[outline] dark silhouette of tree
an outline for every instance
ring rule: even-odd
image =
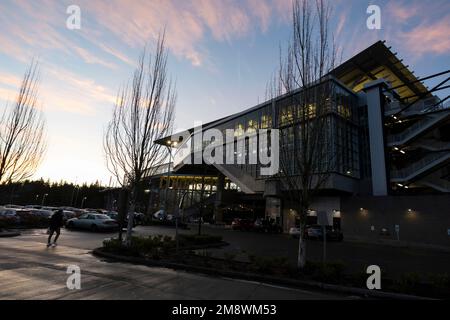
[[[104,148],[106,155],[108,169],[122,186],[130,191],[130,215],[128,221],[127,239],[131,239],[131,231],[138,187],[145,176],[151,176],[156,167],[164,162],[167,155],[167,150],[163,145],[153,143],[157,140],[170,135],[172,131],[176,98],[175,88],[167,74],[167,52],[165,48],[165,37],[164,32],[158,39],[156,49],[153,55],[146,56],[146,49],[141,56],[133,77],[131,87],[127,87],[119,92],[117,102],[114,109],[112,118],[107,127],[104,137]]]
[[[27,180],[0,185],[0,205],[10,204],[21,205],[41,205],[43,197],[47,193],[44,206],[55,206],[80,207],[83,198],[86,196],[85,207],[96,209],[100,208],[107,209],[106,202],[107,191],[106,187],[96,183],[76,185],[65,181],[55,182],[41,180],[31,181]],[[76,188],[78,192],[78,198],[72,197],[73,191]]]
[[[298,268],[304,268],[306,260],[306,245],[304,238],[307,215],[311,205],[319,190],[325,185],[334,166],[331,142],[331,131],[329,127],[330,98],[333,91],[332,84],[326,81],[327,76],[334,67],[336,56],[336,51],[328,23],[332,9],[322,0],[295,0],[293,4],[292,23],[292,35],[285,58],[281,57],[279,70],[273,80],[269,83],[268,92],[273,98],[286,94],[288,98],[284,99],[284,105],[280,107],[279,125],[280,133],[280,167],[279,180],[282,188],[294,205],[300,220],[300,231],[298,251]]]
[[[38,64],[33,61],[28,69],[25,73],[19,92],[12,107],[7,105],[0,118],[0,184],[10,183],[23,180],[32,176],[40,163],[43,157],[46,148],[45,129],[45,122],[42,112],[37,109],[39,77]]]

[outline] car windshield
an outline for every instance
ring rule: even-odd
[[[109,219],[111,218],[106,215],[102,214],[97,214],[96,217],[96,219],[107,220],[105,219]]]

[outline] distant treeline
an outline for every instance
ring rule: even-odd
[[[77,185],[65,181],[57,182],[39,180],[37,181],[26,181],[18,183],[13,183],[5,185],[0,185],[0,205],[10,204],[21,205],[33,205],[58,206],[66,206],[81,207],[82,203],[84,208],[102,208],[106,206],[105,191],[105,187],[97,183]],[[83,204],[84,197],[85,199]]]

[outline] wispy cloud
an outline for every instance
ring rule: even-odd
[[[156,39],[162,29],[166,30],[167,44],[169,48],[176,56],[187,59],[195,66],[203,65],[207,54],[204,45],[205,40],[211,37],[217,41],[228,41],[245,36],[255,30],[266,32],[270,26],[271,20],[285,10],[290,10],[290,0],[199,0],[191,1],[169,0],[156,0],[152,1],[138,0],[129,1],[117,0],[112,0],[107,2],[99,1],[82,1],[81,8],[87,8],[87,12],[94,17],[99,25],[132,47],[139,47],[149,41]]]

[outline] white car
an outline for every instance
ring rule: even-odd
[[[289,235],[295,238],[298,238],[300,235],[300,228],[296,227],[291,227],[289,230]]]
[[[104,214],[99,214],[95,212],[90,212],[80,216],[79,218],[74,218],[67,220],[66,225],[67,228],[76,229],[74,228],[81,229],[86,229],[95,232],[97,231],[116,230],[118,229],[119,225],[117,221]]]
[[[158,211],[153,214],[153,218],[157,220],[160,220],[161,221],[166,219],[167,217],[167,216],[164,210],[160,210]]]

